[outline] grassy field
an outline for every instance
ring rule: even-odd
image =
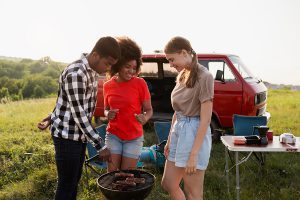
[[[56,170],[55,166],[53,146],[49,131],[40,132],[36,127],[37,122],[45,116],[51,111],[55,102],[55,98],[49,99],[31,100],[0,104],[0,200],[21,199],[36,200],[53,199],[56,185]],[[283,199],[300,200],[300,158],[299,153],[268,153],[266,165],[260,169],[255,162],[247,162],[241,166],[241,199]],[[284,132],[291,132],[300,137],[300,92],[285,90],[269,91],[268,110],[272,115],[269,125],[276,135],[278,135]],[[215,143],[213,147],[209,166],[206,173],[205,182],[205,199],[235,199],[234,176],[235,171],[231,169],[230,176],[230,188],[231,194],[227,193],[226,179],[224,173],[224,146],[220,143]],[[96,176],[89,171],[90,180],[87,186],[85,176],[83,176],[79,186],[79,190],[78,199],[86,200],[93,199],[104,199],[99,189],[96,184]],[[169,199],[167,194],[160,188],[161,171],[153,167],[144,169],[151,172],[156,175],[156,185],[147,199],[152,200]],[[148,128],[145,134],[146,141],[145,145],[150,145],[155,143],[155,137],[152,129]]]

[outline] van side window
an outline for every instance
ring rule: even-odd
[[[178,73],[176,69],[169,66],[171,65],[168,63],[163,63],[164,77],[176,77]]]
[[[199,63],[203,65],[207,68],[209,69],[209,70],[212,74],[215,80],[216,78],[216,77],[218,70],[225,73],[224,74],[223,77],[225,82],[232,82],[236,81],[236,79],[228,65],[222,60],[200,60]]]
[[[156,62],[143,62],[143,64],[141,66],[141,70],[139,76],[142,77],[149,77],[158,78],[158,63]]]

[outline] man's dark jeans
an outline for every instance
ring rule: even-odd
[[[86,144],[81,142],[53,137],[53,143],[54,141],[55,151],[55,157],[57,168],[58,180],[58,184],[55,196],[55,200],[75,200],[77,193],[77,186],[81,177],[84,160],[85,158]]]

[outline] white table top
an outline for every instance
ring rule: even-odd
[[[241,137],[239,136],[221,136],[221,140],[224,145],[231,151],[252,152],[250,151],[257,152],[300,152],[300,137],[296,137],[296,143],[294,144],[288,144],[280,143],[279,140],[279,136],[273,136],[273,140],[269,141],[267,145],[235,145],[233,142],[233,138],[236,137]]]

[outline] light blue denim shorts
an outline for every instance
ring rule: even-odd
[[[122,140],[118,137],[115,135],[108,132],[107,133],[105,137],[105,144],[112,154],[116,154],[121,155],[124,157],[132,158],[134,159],[138,159],[140,156],[143,145],[144,139],[144,137],[142,136],[138,138],[131,140]]]
[[[172,134],[170,139],[171,139],[170,143],[168,160],[174,162],[176,167],[186,167],[187,162],[195,139],[200,122],[200,117],[189,117],[185,116],[180,113],[176,112],[176,119],[173,126],[170,134]],[[206,133],[202,144],[198,154],[198,158],[197,169],[202,170],[206,170],[209,162],[210,155],[212,142],[211,135],[211,130],[209,126]]]

